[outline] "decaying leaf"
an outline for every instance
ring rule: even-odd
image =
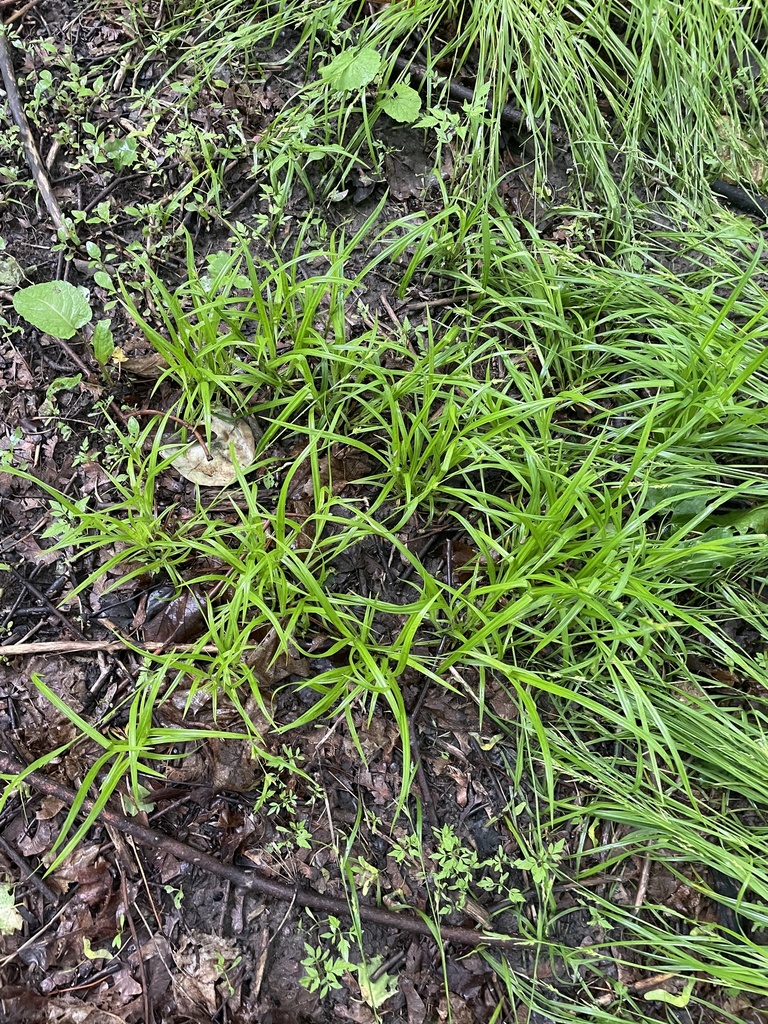
[[[182,476],[194,483],[205,486],[224,487],[236,480],[236,465],[243,469],[252,463],[255,453],[255,442],[252,428],[245,419],[235,420],[225,413],[211,415],[209,452],[207,457],[201,445],[196,442],[185,448],[173,459],[173,466]],[[168,448],[163,451],[166,456],[173,454],[173,449]]]
[[[288,649],[278,652],[280,647],[280,638],[275,628],[269,628],[260,639],[258,646],[247,652],[245,656],[245,663],[254,673],[262,686],[269,687],[292,675],[296,675],[306,678],[310,675],[308,660],[293,644],[288,644]]]
[[[204,612],[206,605],[205,598],[199,587],[181,591],[160,605],[160,610],[144,623],[144,641],[155,643],[184,643],[192,639],[200,633],[205,621]]]
[[[217,1010],[217,998],[216,983],[224,977],[231,984],[231,970],[240,960],[238,948],[232,940],[198,931],[191,931],[182,940],[174,958],[180,973],[173,978],[177,1003],[181,1011],[194,1015],[198,1020],[201,1009],[212,1015]]]
[[[152,352],[146,355],[134,357],[117,357],[122,370],[130,372],[142,377],[154,379],[159,379],[164,371],[169,365],[166,359],[158,352]]]
[[[365,1002],[374,1009],[377,1009],[397,991],[398,985],[398,979],[386,972],[373,979],[384,960],[384,956],[378,955],[361,965],[358,971],[358,979],[361,995]]]
[[[9,935],[21,929],[23,925],[23,920],[16,908],[12,887],[4,883],[0,885],[0,935]]]
[[[215,790],[246,793],[254,789],[258,781],[263,778],[263,766],[255,757],[252,743],[248,741],[234,740],[220,740],[213,737],[209,742],[211,784]]]
[[[0,255],[0,288],[7,289],[12,289],[18,287],[24,276],[22,269],[14,257],[10,254]]]

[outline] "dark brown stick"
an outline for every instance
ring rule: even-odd
[[[47,609],[49,613],[55,617],[59,621],[81,642],[86,640],[84,634],[75,626],[63,614],[49,599],[28,580],[12,566],[7,565],[7,570],[11,572],[20,583],[34,598],[42,603]]]
[[[253,871],[246,871],[221,863],[213,857],[156,831],[142,826],[112,811],[102,810],[98,816],[101,821],[132,837],[138,843],[187,863],[249,891],[257,892],[288,903],[294,901],[298,904],[322,912],[349,918],[353,912],[346,901],[291,887],[264,877]],[[423,920],[414,916],[359,904],[355,911],[362,920],[385,927],[434,938],[433,929]],[[473,929],[441,925],[440,932],[441,940],[467,946],[486,945],[507,948],[520,947],[527,944],[522,940],[500,935],[485,935]],[[36,772],[26,775],[24,781],[42,793],[64,801],[71,805],[76,798],[75,792]],[[10,776],[17,775],[25,770],[25,766],[5,752],[0,752],[0,773]],[[93,801],[87,799],[82,802],[81,809],[85,813],[92,809]]]
[[[750,192],[740,186],[718,179],[711,183],[712,190],[715,195],[723,198],[734,207],[764,220],[768,220],[768,199],[764,196]]]
[[[65,229],[64,219],[57,200],[53,193],[44,167],[41,160],[24,110],[15,77],[10,49],[8,44],[5,25],[0,24],[0,70],[7,95],[8,103],[13,119],[20,132],[27,162],[46,208],[57,231]]]
[[[532,122],[525,113],[509,104],[504,104],[497,113],[502,123],[520,133],[531,132],[534,128],[542,132],[548,133],[553,142],[559,145],[565,144],[566,140],[561,130],[555,125],[547,125],[538,119]],[[456,101],[471,102],[474,98],[474,90],[452,80],[441,79],[436,82],[436,86],[447,86],[450,98]],[[427,78],[427,70],[402,57],[396,57],[395,66],[398,70],[407,72],[419,85]],[[485,103],[489,112],[494,110],[491,99]]]
[[[55,340],[58,345],[78,368],[82,371],[85,377],[88,382],[99,386],[99,381],[86,364],[64,339],[55,337]],[[117,405],[115,401],[111,401],[108,407],[115,417],[123,423],[127,423],[129,418]],[[63,250],[59,255],[63,255]]]
[[[741,186],[717,179],[710,183],[712,192],[738,209],[764,220],[768,220],[768,197],[749,191]],[[534,128],[541,132],[548,131],[551,139],[558,145],[564,145],[567,141],[563,131],[557,126],[547,125],[538,118],[532,124],[526,113],[506,103],[498,112],[501,123],[521,134]],[[439,80],[436,84],[446,86],[450,97],[453,101],[470,102],[474,99],[474,91],[470,88],[452,80]],[[403,57],[396,57],[395,66],[398,70],[407,72],[417,84],[421,84],[427,77],[427,70]],[[494,111],[490,98],[486,104],[489,111]]]
[[[145,1024],[155,1024],[155,1017],[149,999],[149,986],[146,967],[134,920],[131,911],[131,904],[128,893],[125,870],[123,865],[120,865],[120,873],[121,893],[124,903],[125,913],[135,948],[141,984],[141,990]]]
[[[197,441],[203,451],[205,456],[209,462],[212,458],[208,448],[200,432],[193,426],[183,419],[172,414],[155,409],[146,408],[135,410],[127,410],[127,415],[135,417],[149,415],[164,417],[173,422],[180,424],[191,432]]]
[[[0,848],[5,855],[23,872],[23,881],[30,883],[39,890],[44,897],[50,902],[55,904],[59,902],[59,895],[53,892],[19,854],[1,835],[0,838]]]

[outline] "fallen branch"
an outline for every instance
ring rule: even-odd
[[[221,863],[212,856],[180,842],[160,832],[144,827],[113,811],[103,810],[98,815],[99,820],[130,836],[138,843],[228,881],[232,884],[248,891],[257,892],[288,903],[294,903],[328,914],[350,917],[353,911],[345,900],[298,889],[266,878],[254,871],[246,871]],[[354,911],[362,920],[384,927],[435,938],[434,926],[415,916],[359,904]],[[439,931],[441,940],[467,946],[484,945],[511,949],[529,945],[525,941],[502,935],[486,935],[471,928],[441,925]],[[71,806],[78,794],[35,771],[25,775],[24,782],[32,786],[41,793],[63,801]],[[17,775],[26,770],[25,766],[6,753],[0,752],[0,773],[7,776]],[[81,811],[87,813],[93,808],[93,801],[86,799],[81,804]]]
[[[714,194],[724,199],[731,205],[745,212],[768,221],[768,197],[756,195],[737,185],[718,179],[711,183],[711,188]]]
[[[41,0],[30,0],[26,5],[10,14],[6,20],[5,24],[9,25],[16,21],[21,19],[27,12],[35,7]],[[17,0],[7,0],[9,1],[1,6],[9,6]]]
[[[520,133],[531,132],[534,128],[549,135],[553,142],[559,145],[565,144],[566,138],[560,129],[554,125],[548,125],[539,119],[532,120],[523,112],[509,104],[504,104],[497,112],[502,123]],[[434,84],[439,87],[447,87],[450,98],[455,101],[472,102],[475,97],[474,90],[451,79],[443,79],[437,78]],[[420,85],[428,78],[427,69],[398,56],[394,62],[397,69],[405,72]],[[490,97],[485,103],[489,112],[496,112]]]
[[[55,228],[70,233],[65,224],[62,212],[52,190],[44,167],[38,152],[22,103],[15,77],[10,49],[8,43],[5,24],[0,23],[0,69],[7,96],[9,109],[21,136],[27,162],[35,182]]]
[[[56,641],[22,642],[0,646],[0,658],[46,654],[63,654],[83,652],[115,652],[125,650],[130,650],[140,654],[165,653],[169,650],[180,652],[197,652],[201,654],[218,654],[218,647],[214,645],[197,646],[193,644],[176,644],[169,648],[166,642],[148,643],[142,646],[127,641],[101,640],[92,641],[86,640],[76,641]]]
[[[768,220],[768,197],[753,193],[738,185],[716,179],[709,184],[714,195],[725,200],[733,207],[757,217]],[[540,119],[531,119],[522,111],[509,104],[504,104],[497,112],[500,122],[520,134],[532,132],[534,128],[540,132],[547,134],[556,145],[567,145],[567,138],[562,129],[552,124],[548,125]],[[455,101],[472,102],[474,98],[474,90],[451,79],[436,78],[435,84],[447,88],[450,98]],[[415,64],[403,57],[397,56],[394,62],[395,66],[399,71],[406,72],[416,84],[421,85],[426,81],[429,73],[426,68]],[[490,113],[495,111],[492,101],[488,98],[486,106]]]

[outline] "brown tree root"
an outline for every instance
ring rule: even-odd
[[[113,811],[103,809],[98,816],[99,820],[130,836],[141,845],[171,856],[248,891],[257,892],[288,903],[292,902],[325,913],[346,917],[358,914],[361,920],[384,927],[435,938],[437,926],[409,914],[358,904],[354,909],[344,900],[292,887],[264,877],[252,870],[246,871],[222,863],[211,856],[155,830],[147,828]],[[523,940],[496,934],[486,935],[471,928],[439,925],[439,936],[442,941],[473,947],[482,945],[505,948],[521,948],[529,944]],[[75,792],[35,771],[26,775],[24,781],[43,794],[55,797],[71,805],[77,797]],[[0,752],[0,773],[8,776],[19,775],[26,767],[6,753]],[[80,807],[85,813],[92,809],[93,801],[85,799]]]

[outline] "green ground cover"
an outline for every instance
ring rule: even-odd
[[[768,509],[768,293],[762,226],[717,204],[707,183],[722,178],[765,190],[768,13],[759,5],[659,0],[532,3],[482,0],[260,5],[203,0],[186,6],[160,29],[137,22],[143,46],[131,74],[168,52],[178,54],[165,79],[182,74],[179,105],[192,110],[228,66],[293,68],[297,89],[250,148],[264,206],[253,223],[227,215],[218,139],[187,139],[198,201],[226,223],[229,238],[209,260],[192,243],[173,273],[158,255],[163,226],[127,258],[92,252],[112,299],[164,360],[157,385],[178,396],[169,413],[207,429],[221,408],[255,426],[255,455],[230,488],[202,490],[182,517],[160,494],[186,435],[169,448],[167,416],[114,420],[100,461],[110,483],[101,505],[46,485],[53,512],[48,538],[82,572],[80,592],[107,576],[122,583],[163,573],[176,589],[203,595],[204,626],[190,647],[147,656],[139,684],[119,710],[128,724],[120,735],[62,708],[100,751],[82,789],[100,777],[102,802],[127,778],[138,803],[168,749],[189,741],[189,729],[157,724],[156,713],[182,681],[238,709],[239,725],[205,734],[245,737],[282,779],[298,766],[266,750],[264,728],[273,714],[247,656],[271,633],[274,659],[300,649],[316,668],[300,685],[316,695],[301,715],[277,726],[285,739],[314,722],[386,714],[399,728],[402,766],[398,822],[420,835],[403,678],[408,673],[467,698],[497,737],[506,770],[497,825],[518,846],[516,864],[531,877],[537,914],[518,913],[518,933],[538,962],[557,965],[538,983],[513,970],[497,950],[483,952],[500,981],[495,1019],[573,1021],[742,1020],[751,1000],[768,996],[768,827],[766,604]],[[395,211],[382,199],[347,219],[328,215],[352,175],[379,173],[394,120],[427,137],[437,174],[421,209]],[[340,560],[352,547],[381,544],[407,579],[405,590],[358,592],[340,582]],[[537,215],[523,218],[503,200],[509,176],[506,103],[522,113],[528,139],[522,157]],[[448,534],[462,551],[461,563],[440,578],[427,570],[405,537],[413,523]],[[388,322],[367,291],[383,275],[402,298],[427,295],[418,314]],[[674,906],[658,892],[616,893],[638,865],[677,882],[689,895]],[[540,223],[557,165],[569,185],[557,201],[559,234]],[[56,852],[64,854],[83,838],[96,812],[79,824],[71,814]],[[590,942],[572,947],[563,939],[569,915],[590,923]],[[471,69],[474,98],[457,104],[446,85]],[[511,710],[499,717],[484,702],[491,681],[505,689]],[[515,893],[485,865],[497,902]],[[635,983],[637,968],[663,979],[651,991]],[[143,97],[148,117],[161,117],[151,91]],[[351,844],[338,857],[353,880]],[[427,69],[422,83],[402,63]],[[28,473],[9,457],[4,472]],[[729,896],[716,881],[735,880]]]

